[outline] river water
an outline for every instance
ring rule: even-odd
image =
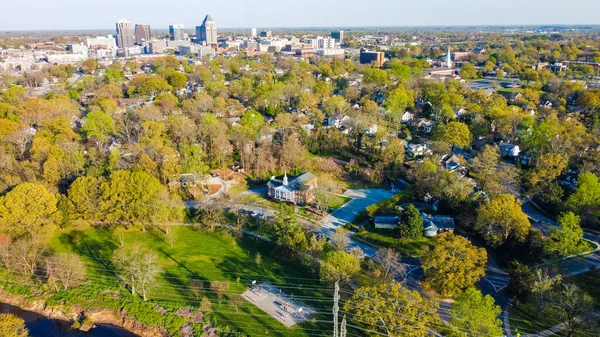
[[[123,329],[112,325],[100,324],[95,328],[87,332],[83,332],[78,330],[70,329],[71,324],[58,320],[50,319],[42,315],[32,312],[19,309],[19,308],[2,303],[0,303],[0,313],[10,313],[23,319],[31,337],[137,337],[137,336]]]

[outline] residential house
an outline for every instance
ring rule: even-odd
[[[407,111],[402,115],[401,119],[403,123],[406,123],[413,120],[414,118],[414,114],[408,111]]]
[[[429,237],[433,237],[444,232],[454,232],[455,226],[453,217],[442,215],[431,215],[422,213],[419,215],[423,218],[424,232],[425,236]]]
[[[486,49],[483,47],[476,47],[478,48],[474,48],[472,51],[473,54],[484,54],[486,53]]]
[[[421,118],[417,119],[409,120],[408,125],[411,127],[419,131],[423,131],[427,133],[431,133],[433,126],[433,122],[425,118]]]
[[[196,174],[188,173],[186,174],[179,174],[169,183],[169,187],[173,188],[192,187],[197,187],[202,184],[204,177],[202,174]]]
[[[365,134],[369,136],[372,136],[376,134],[378,130],[378,125],[376,124],[372,124],[365,132]]]
[[[267,184],[268,191],[267,192],[269,198],[280,201],[292,203],[296,205],[299,204],[306,204],[311,202],[314,198],[314,190],[317,186],[317,178],[311,172],[306,172],[289,180],[286,172],[282,180],[276,179],[273,176]]]
[[[461,165],[460,160],[456,155],[445,155],[441,160],[440,162],[444,167],[447,170],[454,172],[454,171],[461,172],[465,170],[464,166]]]
[[[562,186],[566,187],[572,190],[576,188],[578,179],[579,173],[575,171],[570,171],[566,173],[561,175],[557,178],[557,182]]]
[[[327,119],[327,125],[328,127],[341,128],[349,123],[350,119],[350,117],[346,115],[332,115],[334,116],[329,116]]]
[[[373,223],[375,228],[378,229],[395,229],[397,228],[400,221],[400,217],[396,215],[378,215],[373,217]]]
[[[456,119],[460,119],[463,118],[463,117],[467,111],[463,108],[462,108],[455,110],[454,114],[454,118]]]
[[[424,144],[409,144],[405,147],[406,151],[406,154],[411,157],[421,157],[432,154],[432,151]]]
[[[503,143],[501,142],[498,146],[500,150],[502,157],[504,157],[513,158],[513,159],[518,157],[520,153],[520,149],[518,145],[507,143]]]
[[[515,102],[521,99],[523,96],[520,92],[503,90],[497,90],[496,92],[505,98],[510,102]]]

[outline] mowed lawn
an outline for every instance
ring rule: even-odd
[[[232,305],[230,295],[241,294],[255,279],[258,283],[267,281],[275,285],[280,285],[283,291],[321,312],[330,312],[332,293],[326,285],[321,284],[307,268],[298,262],[284,262],[273,259],[273,244],[257,241],[247,237],[236,239],[227,233],[204,233],[189,227],[172,227],[170,237],[157,228],[151,228],[143,233],[138,226],[127,230],[119,229],[115,230],[95,229],[90,228],[65,230],[56,235],[50,244],[53,250],[59,252],[72,252],[83,256],[89,266],[88,271],[92,282],[109,287],[121,287],[111,262],[113,251],[119,248],[122,240],[126,246],[137,245],[149,248],[157,254],[163,271],[149,295],[149,300],[158,304],[167,303],[198,308],[203,295],[209,298],[219,323],[239,330],[251,336],[327,336],[330,328],[324,321],[330,319],[329,315],[316,315],[314,319],[289,329],[247,301],[242,301],[240,306]],[[211,281],[226,281],[230,284],[220,304],[217,295],[209,286]],[[204,289],[198,297],[188,286],[195,280],[204,281]],[[256,263],[256,252],[263,256],[259,267]]]

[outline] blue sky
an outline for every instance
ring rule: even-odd
[[[157,28],[166,28],[169,24],[182,23],[188,29],[200,24],[205,15],[209,13],[220,27],[310,27],[397,26],[481,25],[600,24],[600,0],[470,0],[304,0],[296,1],[274,0],[61,0],[0,0],[0,30],[75,29],[112,29],[117,20],[124,17],[133,23],[148,23]]]

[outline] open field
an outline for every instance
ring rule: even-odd
[[[277,336],[315,336],[328,335],[324,330],[330,328],[316,321],[327,319],[318,314],[301,325],[288,328],[247,301],[240,301],[240,296],[254,280],[270,283],[320,312],[329,312],[331,294],[328,288],[315,279],[309,270],[299,262],[280,263],[270,258],[274,246],[247,238],[236,239],[225,233],[203,233],[188,227],[171,227],[169,237],[156,227],[143,232],[137,227],[129,230],[110,230],[86,228],[63,230],[55,236],[51,243],[51,249],[57,252],[72,252],[81,255],[88,266],[88,272],[92,285],[78,288],[55,297],[53,301],[66,304],[80,303],[87,306],[117,308],[126,303],[125,310],[144,310],[143,314],[150,317],[146,324],[158,323],[175,328],[182,325],[183,321],[165,323],[166,316],[151,312],[156,304],[174,311],[186,307],[198,308],[203,297],[210,299],[217,321],[252,336],[272,335]],[[130,295],[118,280],[111,262],[112,252],[120,246],[121,238],[125,245],[139,244],[157,253],[163,271],[149,295],[150,303],[142,302],[139,297]],[[230,284],[221,301],[210,287],[210,281],[225,281]],[[203,290],[193,292],[189,286],[195,279],[204,282]],[[260,266],[256,264],[255,257],[258,252],[263,256]],[[112,304],[106,302],[109,297],[105,294],[117,294]],[[110,291],[103,293],[100,289]]]

